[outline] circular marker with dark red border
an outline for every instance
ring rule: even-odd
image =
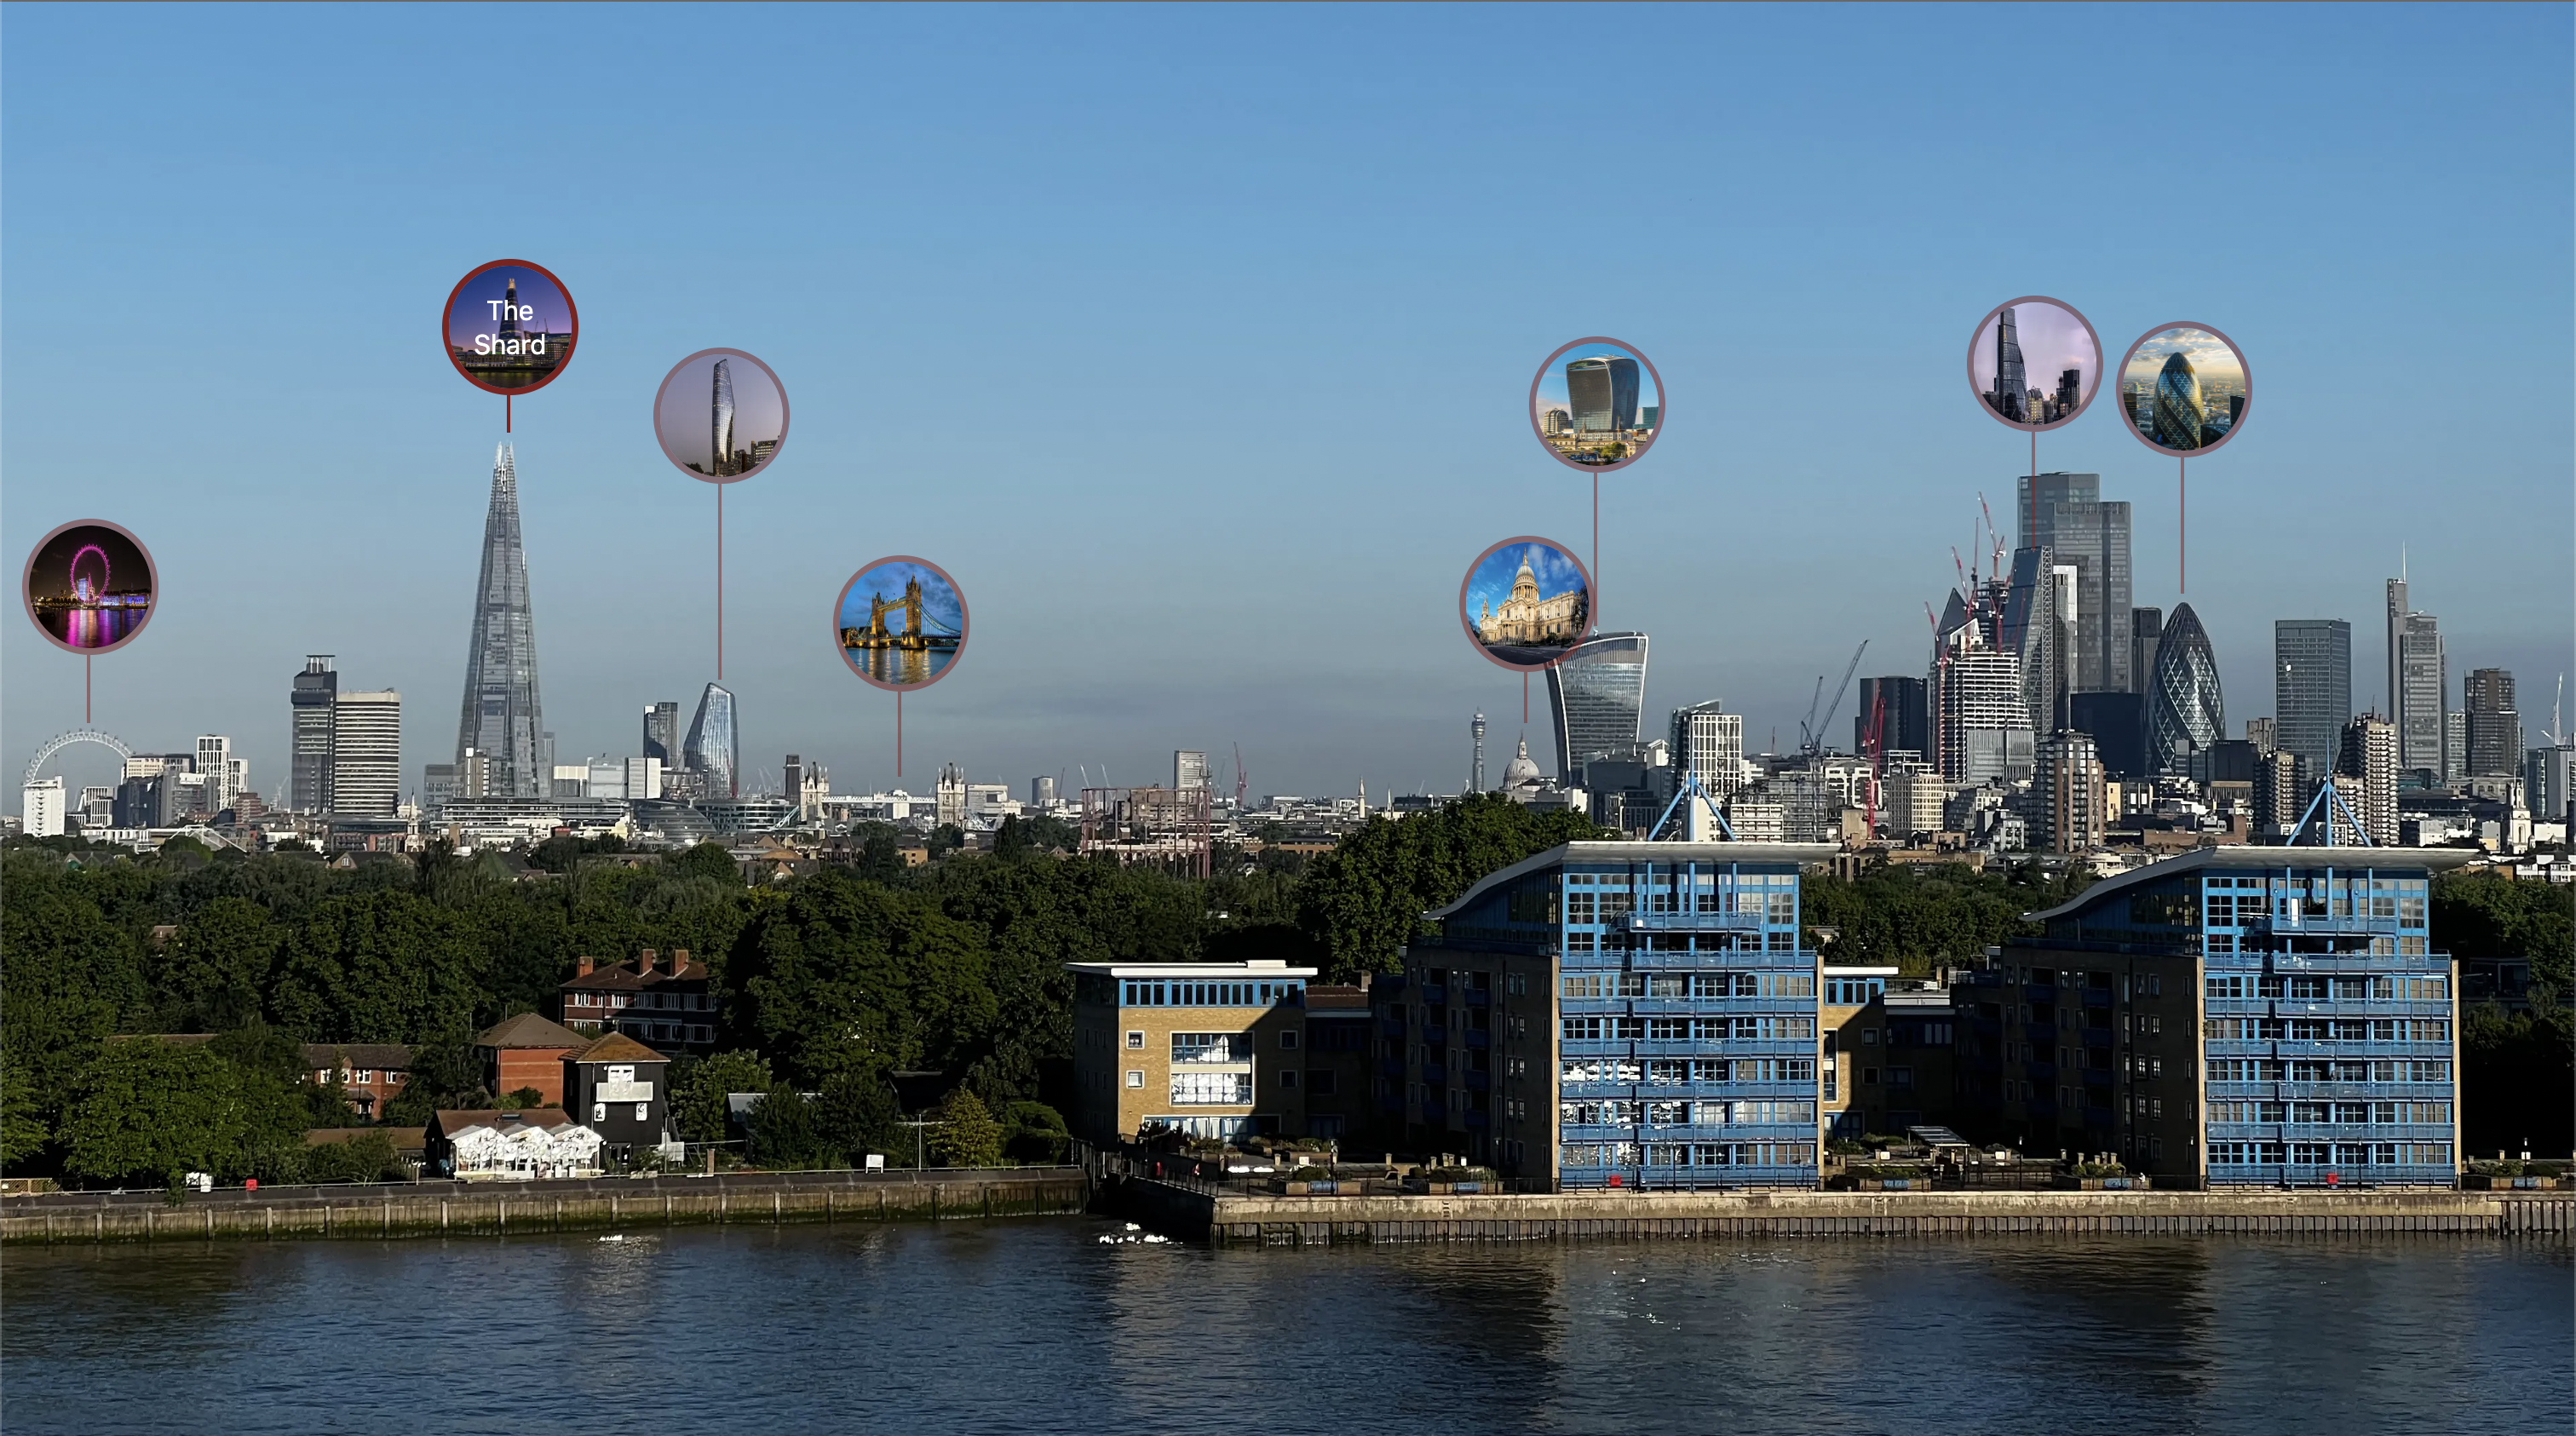
[[[1479,654],[1500,666],[1525,674],[1551,669],[1569,656],[1589,632],[1592,616],[1592,586],[1588,571],[1567,545],[1525,534],[1495,543],[1473,560],[1460,586],[1459,615],[1462,629]],[[1506,550],[1526,548],[1516,568]],[[1519,577],[1525,569],[1531,576],[1525,592]],[[1563,587],[1570,575],[1573,587]]]
[[[2235,342],[2213,326],[2192,322],[2172,322],[2150,329],[2128,348],[2119,367],[2124,425],[2142,443],[2158,453],[2186,458],[2204,456],[2234,439],[2251,407],[2250,367]],[[2200,434],[2206,436],[2212,388],[2220,398],[2242,396],[2242,406],[2226,405],[2228,421],[2216,438],[2189,445],[2175,445],[2158,436],[2169,432],[2167,425],[2184,417],[2177,415],[2170,419],[2156,413],[2158,395],[2165,385],[2166,371],[2178,357],[2202,412]],[[2147,373],[2141,380],[2148,412],[2142,419],[2129,397],[2130,367],[2147,350]],[[2232,377],[2216,359],[2221,348],[2234,368]],[[2200,366],[2191,362],[2194,351],[2203,356]],[[2203,383],[2203,368],[2212,376],[2210,383]]]
[[[1528,415],[1532,430],[1550,456],[1572,468],[1596,474],[1623,468],[1641,459],[1659,436],[1667,415],[1667,395],[1658,370],[1633,344],[1595,335],[1562,345],[1539,366],[1529,389]],[[1604,387],[1589,396],[1608,406],[1606,412],[1612,424],[1625,417],[1630,427],[1600,431],[1600,441],[1587,443],[1577,426],[1588,418],[1599,419],[1605,411],[1590,409],[1577,413],[1571,389],[1577,377],[1569,367],[1588,358],[1606,361],[1596,381]],[[1545,416],[1551,409],[1562,415],[1562,428],[1552,434]],[[1620,362],[1628,363],[1628,394],[1620,396]],[[1552,372],[1557,386],[1567,391],[1563,398],[1541,393],[1550,384]],[[1607,457],[1602,450],[1615,447],[1627,451],[1617,458]],[[1566,370],[1558,370],[1558,360],[1570,355]]]
[[[891,555],[862,566],[844,585],[832,608],[834,644],[854,674],[874,686],[896,692],[916,692],[951,674],[962,655],[971,626],[962,591],[944,568],[911,555]]]
[[[694,352],[673,367],[659,387],[654,404],[654,430],[665,456],[688,476],[719,485],[737,482],[765,469],[783,445],[789,425],[789,402],[776,373],[754,355],[737,349],[715,348]]]
[[[157,568],[141,541],[123,527],[100,519],[66,523],[49,532],[32,550],[22,576],[22,598],[30,618],[48,641],[70,653],[93,656],[119,649],[138,637],[158,606]]]
[[[577,309],[568,291],[552,272],[525,260],[505,259],[478,266],[455,285],[442,312],[441,347],[462,378],[488,392],[513,396],[532,392],[558,379],[576,347],[579,325]]]
[[[2027,433],[2050,432],[2079,418],[2101,391],[2103,375],[2101,340],[2088,320],[2071,306],[2050,297],[2032,295],[2009,300],[1988,311],[1973,329],[1967,359],[1967,377],[1979,408],[2001,424]],[[2014,310],[2016,338],[2014,357],[2023,367],[2022,393],[2013,397],[2015,413],[2006,413],[1996,392],[2001,364],[1999,317]],[[2073,407],[2036,423],[2020,414],[2029,405],[2028,390],[2036,378],[2046,403],[2057,403],[2063,392],[2060,384],[2069,359],[2080,372]],[[2034,336],[2026,342],[2020,336],[2027,330]]]

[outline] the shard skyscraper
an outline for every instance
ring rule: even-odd
[[[490,777],[485,796],[546,797],[551,775],[540,706],[532,607],[522,541],[513,452],[506,440],[497,449],[469,647],[455,760],[459,774],[465,771],[468,748],[488,756]]]

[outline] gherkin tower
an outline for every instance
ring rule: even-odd
[[[490,766],[488,796],[545,797],[551,777],[541,714],[531,598],[522,542],[513,450],[506,440],[497,448],[469,646],[455,761],[462,775],[468,748],[489,756]]]

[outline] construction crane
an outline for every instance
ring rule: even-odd
[[[1856,651],[1848,665],[1832,701],[1820,723],[1815,721],[1815,706],[1812,701],[1807,720],[1802,720],[1803,739],[1800,751],[1810,758],[1818,756],[1824,747],[1824,735],[1840,705],[1867,646],[1865,639]],[[1817,693],[1821,695],[1822,675],[1819,675]]]
[[[1248,779],[1238,744],[1234,744],[1233,749],[1236,774],[1235,791],[1235,810],[1239,817],[1243,809],[1243,804],[1248,785]]]

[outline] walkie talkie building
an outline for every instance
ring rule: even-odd
[[[1574,428],[1579,432],[1627,432],[1636,428],[1640,396],[1640,370],[1636,359],[1623,356],[1596,356],[1569,360],[1565,372]]]

